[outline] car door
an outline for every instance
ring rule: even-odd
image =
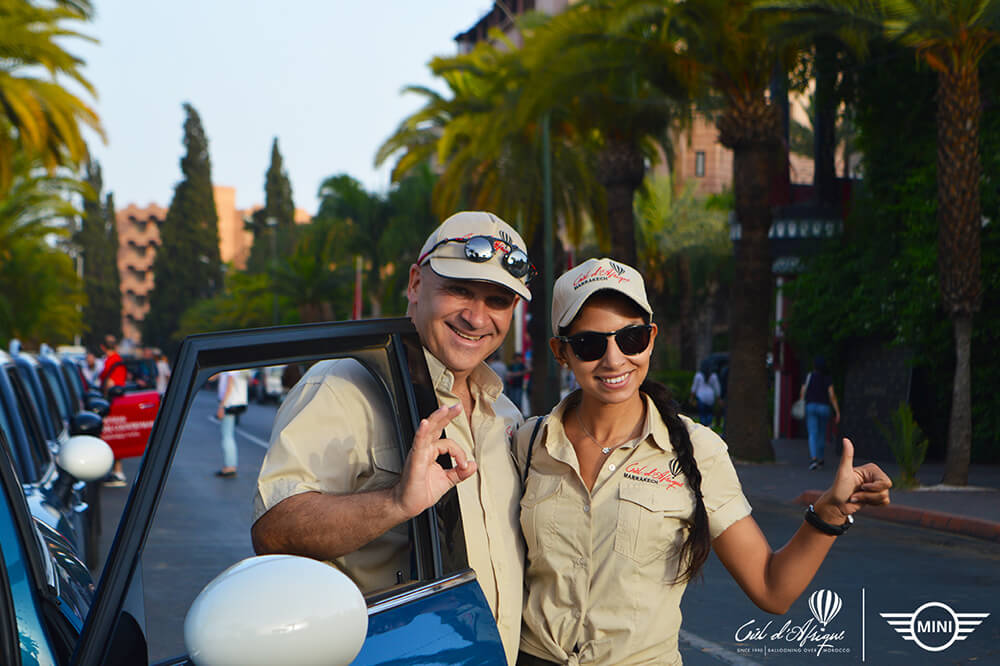
[[[221,480],[212,473],[220,466],[218,398],[206,384],[220,372],[296,363],[304,366],[350,358],[370,373],[392,415],[393,445],[404,459],[419,420],[438,406],[421,346],[409,319],[388,319],[295,326],[193,336],[184,341],[145,453],[137,463],[132,490],[118,494],[122,502],[120,523],[106,560],[96,598],[74,657],[77,664],[138,663],[188,664],[183,638],[183,613],[207,583],[239,559],[250,556],[251,499],[278,405],[251,406],[235,428],[240,454],[239,476]],[[405,543],[408,564],[399,570],[395,584],[362,590],[368,610],[368,632],[354,664],[505,663],[494,619],[466,558],[457,494],[453,489],[433,508],[392,531]],[[106,520],[113,513],[110,492],[103,500]]]

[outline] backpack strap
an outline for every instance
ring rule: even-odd
[[[524,469],[522,475],[522,488],[525,486],[530,468],[533,446],[544,417],[540,417],[536,421],[531,434],[526,455],[526,460]]]

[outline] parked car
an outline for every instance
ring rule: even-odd
[[[0,595],[5,595],[17,618],[33,624],[23,629],[15,622],[0,623],[0,663],[16,663],[18,653],[33,664],[36,654],[53,655],[52,663],[64,663],[71,652],[74,665],[150,664],[144,606],[143,555],[178,446],[189,419],[207,419],[205,412],[193,407],[207,378],[224,371],[340,357],[354,357],[372,373],[391,407],[400,454],[405,455],[420,420],[437,406],[421,343],[408,319],[356,321],[199,335],[183,341],[169,391],[158,417],[114,539],[95,595],[75,606],[60,607],[49,590],[50,579],[37,552],[22,560],[7,551],[40,549],[20,493],[10,492],[10,460],[0,455],[0,471],[5,491],[0,499],[0,525],[4,557],[0,559]],[[338,570],[311,560],[289,556],[253,557],[227,569],[204,587],[191,606],[183,632],[187,653],[158,662],[175,666],[183,664],[348,663],[363,665],[411,663],[504,664],[504,654],[490,609],[466,558],[457,491],[451,490],[440,502],[398,530],[410,540],[411,566],[396,586],[362,593]],[[184,536],[194,551],[200,538],[209,543],[217,536],[213,530],[200,534],[192,530]]]
[[[10,355],[0,353],[0,428],[33,517],[61,536],[63,543],[80,559],[92,564],[96,561],[97,532],[100,524],[97,508],[86,501],[87,483],[103,477],[110,469],[113,459],[110,449],[104,442],[90,435],[75,434],[63,440],[55,451],[43,432],[42,418],[22,372]]]

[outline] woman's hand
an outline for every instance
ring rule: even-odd
[[[842,455],[833,484],[814,504],[814,511],[826,522],[836,525],[843,524],[847,516],[857,512],[865,505],[884,505],[890,502],[889,490],[893,483],[884,471],[874,463],[869,463],[859,467],[853,467],[854,448],[850,440],[844,437]]]

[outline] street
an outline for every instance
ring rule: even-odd
[[[826,663],[833,664],[994,663],[1000,659],[1000,609],[995,592],[1000,586],[1000,546],[993,543],[866,519],[863,512],[849,533],[840,537],[811,585],[785,616],[772,616],[755,608],[712,555],[700,580],[689,585],[682,606],[684,617],[680,644],[684,662],[689,665]],[[203,586],[228,566],[252,554],[249,531],[256,472],[263,457],[276,406],[251,404],[237,427],[240,475],[230,480],[214,476],[221,463],[218,422],[214,419],[215,393],[204,389],[196,395],[146,549],[143,566],[149,646],[152,661],[183,653],[183,621],[187,609]],[[901,637],[879,613],[912,613],[929,601],[938,603],[919,619],[941,621],[928,626],[943,628],[950,617],[941,604],[958,613],[991,613],[982,623],[945,650],[932,653]],[[780,547],[801,524],[801,511],[796,506],[754,497],[754,488],[745,487],[757,521],[773,547]],[[104,549],[106,553],[127,489],[103,488]],[[810,609],[810,597],[818,590],[830,590],[835,603]],[[928,647],[939,647],[949,638],[946,630],[942,636],[918,635]],[[125,469],[133,479],[139,460],[128,460]]]

